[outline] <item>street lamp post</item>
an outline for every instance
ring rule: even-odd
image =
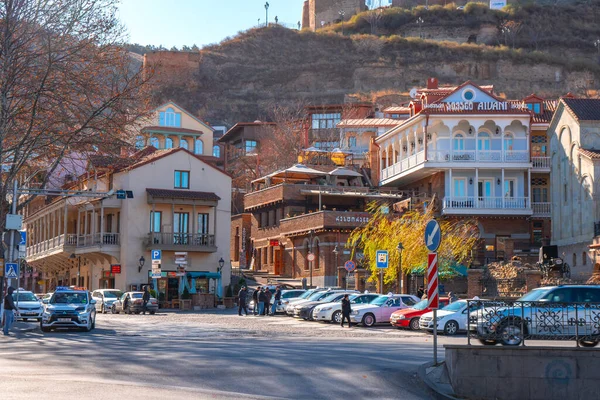
[[[266,15],[265,26],[268,26],[268,14],[269,4],[267,1],[264,6],[265,7]]]
[[[419,17],[416,22],[418,24],[419,28],[419,38],[422,39],[422,25],[424,22],[424,20],[420,17]]]
[[[335,271],[336,283],[336,287],[339,283],[339,274],[338,255],[339,253],[338,246],[336,243],[336,247],[335,245],[333,252],[335,255]]]
[[[398,274],[399,280],[397,287],[402,294],[405,293],[404,288],[404,273],[402,270],[402,252],[404,248],[401,242],[399,242],[397,248],[397,249],[399,253],[399,270]]]
[[[139,265],[138,266],[138,273],[140,273],[145,263],[145,259],[142,255],[138,261]]]
[[[502,28],[502,32],[504,36],[505,42],[505,46],[508,46],[507,40],[508,36],[509,35],[511,31],[510,28],[505,26],[505,27]]]
[[[343,10],[341,10],[337,13],[339,13],[341,20],[342,35],[344,35],[344,21],[345,11]]]
[[[225,263],[225,262],[223,258],[221,256],[218,262],[218,269],[217,271],[220,275]],[[222,276],[220,276],[219,279],[219,288],[223,289],[222,288]]]
[[[309,287],[312,288],[313,286],[313,261],[309,261],[309,274],[310,272],[309,281]],[[310,254],[313,254],[312,249],[313,251],[313,238],[314,230],[312,230],[310,231],[310,235],[309,250]]]

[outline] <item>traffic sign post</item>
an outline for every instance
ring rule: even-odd
[[[433,347],[434,363],[436,366],[438,362],[437,353],[437,310],[439,306],[438,273],[438,255],[436,252],[440,245],[441,241],[441,229],[438,222],[435,220],[431,220],[426,225],[424,238],[425,244],[431,253],[428,255],[427,272],[427,291],[428,307],[433,309]]]
[[[384,250],[377,250],[376,255],[376,266],[380,271],[380,277],[379,282],[380,286],[379,291],[380,294],[383,294],[383,270],[388,268],[389,256],[388,251]]]

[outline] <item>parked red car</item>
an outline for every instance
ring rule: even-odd
[[[420,316],[432,310],[427,307],[429,301],[425,299],[417,303],[413,307],[395,311],[390,318],[391,325],[400,328],[408,328],[412,330],[419,330],[419,322]],[[440,297],[439,303],[440,309],[449,303],[449,297]]]

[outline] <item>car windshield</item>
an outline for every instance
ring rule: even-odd
[[[120,297],[122,296],[122,292],[118,291],[107,291],[103,292],[105,298],[115,299]]]
[[[19,293],[18,298],[17,300],[17,294],[15,291],[12,295],[12,296],[15,301],[24,302],[37,302],[38,300],[36,296],[32,293]]]
[[[325,292],[314,292],[314,293],[310,295],[307,299],[308,300],[314,301],[318,300],[328,294]]]
[[[341,296],[341,294],[339,293],[334,293],[324,297],[321,301],[328,303],[326,302],[333,302],[335,301],[337,297]]]
[[[520,298],[519,297],[518,301],[536,301],[540,299],[545,295],[547,294],[548,290],[549,289],[534,289]]]
[[[378,297],[369,304],[380,306],[386,303],[386,302],[389,298],[389,296],[380,296]]]
[[[56,292],[50,300],[49,303],[52,304],[87,304],[87,297],[88,297],[86,292]]]
[[[442,310],[447,311],[456,312],[461,310],[461,309],[468,303],[464,300],[461,301],[453,302],[442,308]]]
[[[305,292],[300,296],[299,295],[298,299],[306,299],[310,296],[316,292],[310,290]]]
[[[423,310],[427,308],[428,304],[428,300],[426,299],[424,300],[422,300],[413,306],[412,307],[413,309],[418,310]]]
[[[132,293],[131,296],[132,298],[137,299],[142,299],[143,297],[143,293]]]

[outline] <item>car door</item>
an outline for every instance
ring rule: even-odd
[[[391,298],[387,300],[384,306],[379,308],[380,310],[380,315],[377,322],[389,322],[392,313],[403,308],[402,301],[400,297],[394,297],[396,298]]]
[[[560,287],[550,292],[544,297],[542,302],[536,302],[530,307],[525,307],[525,318],[530,318],[532,327],[531,332],[537,335],[548,336],[574,335],[576,330],[574,325],[567,322],[575,319],[575,306],[568,306],[563,303],[572,303],[575,298],[573,288],[565,287]],[[529,310],[530,316],[526,315]]]
[[[588,287],[579,287],[574,290],[576,297],[574,300],[578,303],[577,307],[576,318],[579,322],[575,329],[577,336],[591,336],[600,334],[600,326],[598,323],[600,320],[600,288],[590,286]]]

